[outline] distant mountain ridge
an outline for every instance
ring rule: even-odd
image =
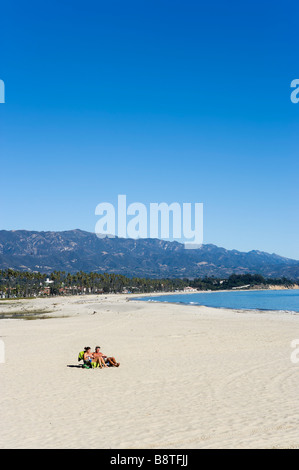
[[[161,278],[170,277],[189,278],[209,276],[221,277],[225,278],[234,273],[241,274],[260,274],[266,277],[278,278],[284,276],[293,280],[299,280],[299,261],[255,250],[248,252],[240,252],[236,250],[228,250],[211,244],[203,245],[200,249],[186,250],[182,243],[151,239],[99,238],[95,234],[77,229],[60,232],[43,232],[20,230],[12,231],[0,230],[0,269],[12,268],[17,270],[34,271],[49,273],[56,270],[74,273],[81,270],[87,272],[105,272],[122,274],[129,276]]]

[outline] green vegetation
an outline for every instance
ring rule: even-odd
[[[270,278],[266,279],[258,274],[233,274],[227,279],[222,279],[211,277],[192,279],[158,279],[140,278],[136,277],[130,278],[122,275],[105,273],[101,274],[92,272],[88,273],[81,271],[75,274],[66,273],[65,271],[55,271],[47,275],[37,272],[25,272],[8,269],[6,270],[0,270],[0,298],[4,300],[6,299],[29,298],[40,296],[71,295],[90,294],[113,293],[137,293],[170,292],[182,290],[188,287],[200,290],[227,290],[235,288],[241,288],[245,286],[248,288],[266,288],[270,285],[276,285],[284,287],[292,287],[295,283],[285,278],[277,279]]]

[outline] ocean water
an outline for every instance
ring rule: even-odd
[[[274,310],[288,312],[299,313],[299,288],[292,290],[276,290],[244,291],[225,291],[182,294],[160,295],[148,297],[141,297],[137,300],[156,302],[162,302],[179,303],[193,305],[199,305],[218,308],[225,308],[243,310]]]

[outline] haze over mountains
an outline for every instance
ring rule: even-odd
[[[258,273],[266,277],[276,278],[284,276],[293,280],[299,280],[299,261],[285,258],[275,254],[271,254],[254,250],[247,253],[234,250],[228,250],[209,244],[194,250],[186,250],[182,243],[151,239],[99,238],[95,234],[76,229],[62,232],[42,232],[21,230],[13,231],[0,230],[0,269],[12,268],[17,270],[36,271],[47,273],[57,270],[73,273],[80,271],[91,272],[105,272],[123,274],[130,277],[136,276],[141,277],[163,278],[185,277],[189,278],[209,276],[221,277],[225,278],[232,274]]]

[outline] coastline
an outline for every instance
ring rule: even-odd
[[[233,292],[254,292],[274,290],[299,290],[299,285],[295,284],[290,287],[280,286],[276,285],[270,286],[267,288],[260,288],[238,289],[234,289],[200,290],[195,289],[193,290],[187,290],[163,292],[142,293],[138,294],[133,293],[127,294],[129,293],[123,294],[115,294],[118,295],[134,296],[143,297],[162,296],[170,295],[193,294],[200,293]]]
[[[31,311],[35,313],[39,319],[68,316],[73,316],[70,312],[59,314],[58,306],[62,304],[66,305],[74,303],[79,304],[90,303],[94,303],[95,299],[100,303],[98,304],[109,302],[116,298],[118,303],[119,301],[128,302],[138,302],[147,303],[140,299],[146,297],[151,298],[167,296],[201,294],[209,294],[233,292],[256,292],[272,290],[293,290],[297,288],[285,289],[287,288],[279,289],[278,286],[274,289],[259,289],[225,290],[189,291],[142,293],[138,294],[132,293],[111,293],[103,294],[67,295],[27,298],[5,299],[0,300],[0,325],[3,320],[11,318],[5,316],[17,310],[20,316],[12,319],[22,319],[22,313],[30,315]],[[190,307],[229,311],[241,313],[281,313],[298,314],[299,312],[288,310],[256,309],[244,308],[212,307],[200,304],[177,302],[171,302],[154,300],[150,303],[176,305]],[[47,305],[52,305],[52,310],[48,309]]]

